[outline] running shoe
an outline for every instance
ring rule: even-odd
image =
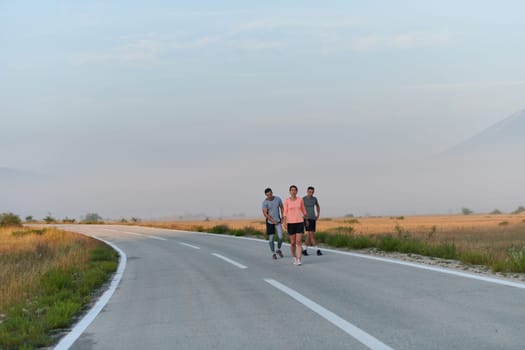
[[[274,253],[272,256],[272,257],[275,261],[277,259],[277,255]]]
[[[317,256],[319,256],[323,255],[320,249],[318,249],[317,252]]]
[[[293,260],[293,265],[297,265],[298,263],[298,259],[294,257]]]
[[[309,255],[307,250],[305,248],[302,252],[302,253],[304,256],[308,256]]]
[[[299,260],[297,262],[297,266],[303,265],[302,264],[300,259],[296,259]]]
[[[283,258],[283,254],[281,250],[279,249],[277,252],[278,255],[282,258]]]

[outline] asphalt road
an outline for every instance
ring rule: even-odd
[[[487,281],[383,261],[373,260],[326,251],[324,255],[303,257],[303,266],[293,266],[288,245],[284,247],[285,258],[272,261],[267,242],[217,235],[127,226],[97,226],[65,225],[65,229],[93,235],[113,243],[127,255],[127,262],[120,283],[104,308],[72,345],[71,349],[387,349],[510,349],[523,350],[525,346],[525,285],[504,285]]]

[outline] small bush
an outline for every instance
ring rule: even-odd
[[[517,272],[521,273],[525,272],[525,247],[518,247],[513,245],[507,249],[507,263],[508,267],[511,272]]]
[[[361,235],[360,235],[356,237],[355,238],[352,242],[352,247],[350,248],[359,249],[363,249],[368,248],[376,246],[375,245],[369,237]]]
[[[352,224],[358,224],[360,223],[359,220],[354,218],[355,219],[353,219],[346,221],[347,223]]]
[[[235,236],[245,236],[246,234],[246,232],[242,229],[233,229],[228,232],[228,233]]]
[[[50,215],[48,215],[42,219],[48,224],[55,223],[56,221],[57,220]]]
[[[101,224],[103,223],[103,219],[99,214],[95,213],[89,213],[85,215],[83,222],[85,224]]]
[[[496,209],[492,211],[488,214],[495,215],[500,215],[503,213],[498,209]]]
[[[525,207],[523,206],[519,206],[517,209],[512,212],[512,214],[519,214],[525,212]]]
[[[258,230],[251,226],[245,226],[243,230],[244,230],[246,235],[251,236],[261,237],[265,235],[264,234],[263,232]]]
[[[76,221],[76,219],[72,219],[67,217],[63,219],[62,222],[65,223],[75,223]]]
[[[211,233],[220,234],[225,234],[229,232],[230,230],[230,228],[226,225],[217,225],[213,227],[212,227],[209,232]]]
[[[12,213],[4,213],[0,214],[0,227],[4,227],[13,226],[18,227],[22,226],[22,222],[19,216]]]
[[[459,260],[465,263],[475,265],[482,265],[487,263],[488,261],[488,257],[484,254],[478,252],[472,251],[464,251],[459,254]]]
[[[315,235],[315,239],[317,243],[325,243],[327,242],[328,234],[323,232],[317,232],[313,235]]]
[[[424,251],[423,255],[436,257],[446,259],[457,259],[457,250],[455,244],[451,243],[442,243],[438,245],[431,245],[424,247]]]
[[[473,214],[473,211],[471,209],[464,207],[461,210],[462,214],[465,215],[469,215]]]
[[[328,237],[327,242],[330,245],[336,247],[348,247],[351,240],[351,236],[343,234],[333,234]]]
[[[509,224],[509,222],[507,221],[503,221],[498,224],[500,226],[508,226]]]
[[[424,255],[425,250],[422,243],[418,241],[411,239],[403,239],[400,241],[399,250],[400,252],[408,254],[422,254]]]
[[[388,252],[398,251],[400,246],[401,240],[398,238],[396,238],[391,235],[386,235],[378,238],[377,247],[381,250]]]

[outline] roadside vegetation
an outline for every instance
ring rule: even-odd
[[[353,249],[375,249],[387,252],[399,252],[460,261],[467,264],[488,266],[495,272],[510,272],[525,273],[525,213],[520,207],[512,214],[495,213],[491,215],[478,214],[439,216],[356,217],[326,218],[319,221],[316,236],[318,243],[331,247]],[[264,220],[206,220],[208,221],[142,222],[141,225],[156,227],[241,236],[265,237]]]
[[[63,331],[72,325],[75,319],[92,300],[96,292],[110,277],[118,266],[118,254],[110,247],[92,238],[52,228],[28,228],[16,224],[0,226],[0,349],[32,349],[52,345]]]

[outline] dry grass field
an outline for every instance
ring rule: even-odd
[[[318,234],[337,235],[362,236],[373,238],[381,236],[389,235],[403,239],[411,239],[423,242],[431,246],[446,244],[454,247],[465,262],[491,265],[496,270],[501,270],[503,265],[509,258],[509,250],[513,246],[523,254],[525,243],[525,213],[515,215],[447,215],[425,216],[373,217],[345,218],[321,218],[317,226]],[[209,231],[218,225],[225,225],[232,229],[244,229],[248,227],[264,232],[265,228],[264,219],[223,220],[195,221],[153,222],[144,222],[140,224],[157,227],[196,231]]]
[[[82,308],[93,297],[92,293],[104,283],[116,268],[118,260],[117,253],[101,242],[89,237],[52,228],[5,227],[0,230],[0,349],[30,349],[50,345],[53,341],[53,330],[67,327]]]

